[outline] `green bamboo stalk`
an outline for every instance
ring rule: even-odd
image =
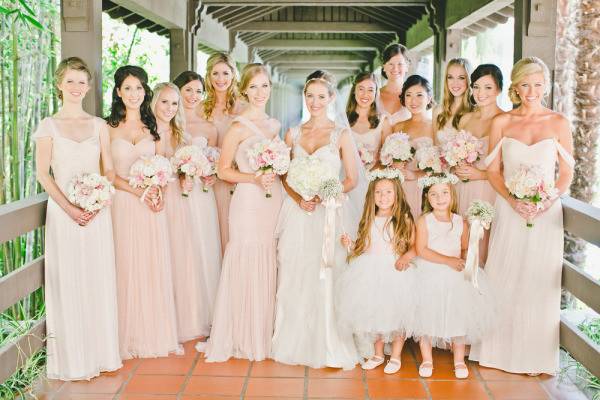
[[[20,179],[18,169],[18,142],[19,138],[18,113],[18,104],[19,96],[18,89],[19,75],[18,71],[19,65],[17,20],[13,20],[11,28],[12,42],[12,79],[11,120],[11,154],[9,175],[11,178],[11,201],[14,201],[18,199],[19,186]]]

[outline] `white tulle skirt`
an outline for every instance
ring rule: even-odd
[[[478,273],[479,289],[475,288],[469,281],[464,280],[462,272],[458,272],[443,264],[434,263],[418,257],[415,261],[417,268],[417,290],[413,291],[417,302],[413,334],[415,338],[426,337],[430,338],[434,346],[443,347],[452,342],[470,344],[479,342],[483,336],[493,328],[496,314],[494,298],[484,271],[479,269]]]
[[[380,338],[386,342],[390,342],[399,337],[412,335],[415,315],[415,299],[413,291],[416,285],[416,268],[412,267],[404,271],[399,271],[395,269],[396,256],[392,254],[363,254],[352,261],[338,279],[335,286],[336,300],[336,313],[340,327],[353,332],[362,357],[371,357],[373,350],[373,343]]]
[[[292,199],[286,197],[281,212],[277,231],[278,239],[278,283],[276,301],[275,325],[271,355],[274,360],[291,365],[305,365],[314,368],[331,367],[351,369],[358,363],[359,357],[350,331],[343,331],[338,328],[333,302],[333,292],[334,276],[338,276],[346,251],[339,246],[335,253],[339,261],[337,269],[327,268],[321,278],[320,263],[325,213],[324,207],[320,206],[310,214],[301,209]]]

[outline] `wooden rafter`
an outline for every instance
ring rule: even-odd
[[[430,0],[335,0],[331,1],[325,0],[243,0],[202,0],[202,4],[209,6],[254,6],[275,5],[298,6],[368,6],[372,7],[383,6],[424,6],[428,4]]]
[[[351,9],[357,12],[367,16],[371,18],[391,26],[395,27],[400,30],[406,30],[411,26],[400,22],[392,16],[388,14],[382,13],[375,9],[366,7],[351,7]]]
[[[323,33],[391,33],[396,31],[389,26],[379,23],[353,22],[333,22],[317,21],[313,22],[297,21],[257,21],[243,24],[237,27],[237,31],[268,32],[300,32]]]
[[[325,51],[346,51],[350,50],[359,51],[376,51],[377,47],[365,40],[345,40],[341,39],[335,40],[292,40],[268,39],[255,44],[255,47],[264,49],[283,50]]]

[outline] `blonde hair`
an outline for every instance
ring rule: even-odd
[[[385,233],[389,228],[389,224],[392,224],[393,234],[391,238],[392,247],[398,256],[402,256],[410,247],[414,229],[414,222],[399,179],[389,179],[384,178],[372,180],[369,184],[365,200],[365,203],[358,230],[358,236],[354,246],[347,258],[347,263],[359,256],[369,249],[371,242],[371,228],[374,222],[378,208],[375,203],[375,187],[378,181],[386,180],[392,182],[396,193],[394,203],[392,207],[392,216],[386,223],[383,228]]]
[[[436,120],[437,129],[442,129],[452,117],[452,126],[457,129],[461,117],[472,110],[472,106],[470,102],[470,82],[471,66],[468,60],[464,58],[453,58],[448,63],[445,70],[444,81],[444,91],[442,103],[442,109]],[[449,89],[447,75],[451,66],[460,66],[464,68],[466,77],[466,89],[461,98],[461,104],[454,116],[452,116],[452,108],[454,97]]]
[[[216,93],[211,80],[212,71],[216,65],[223,63],[227,65],[231,71],[232,75],[232,81],[230,86],[227,90],[226,97],[226,107],[225,109],[227,112],[232,111],[239,96],[237,89],[237,71],[234,60],[229,54],[223,53],[215,53],[208,58],[207,63],[207,68],[205,78],[206,88],[205,86],[206,98],[203,103],[203,114],[206,119],[210,119],[216,105]]]
[[[155,108],[161,92],[167,88],[169,88],[175,91],[179,99],[178,108],[176,113],[169,123],[172,130],[172,134],[176,141],[177,146],[184,142],[185,113],[184,113],[181,94],[178,87],[174,84],[170,82],[163,82],[156,85],[153,90],[153,97],[150,104],[151,111],[155,114]]]
[[[440,183],[423,188],[422,195],[422,213],[424,214],[432,212],[433,208],[430,202],[429,203],[428,195],[430,188],[436,185],[446,185],[450,188],[451,199],[449,207],[449,214],[458,214],[458,198],[456,189],[454,185],[449,183]]]
[[[62,60],[58,65],[54,75],[56,85],[60,84],[64,78],[65,74],[68,69],[85,72],[88,79],[88,84],[92,79],[92,74],[89,68],[85,62],[81,58],[77,57],[69,57]],[[57,95],[60,100],[64,100],[63,99],[62,91],[57,87]]]
[[[518,61],[513,67],[511,74],[511,83],[508,90],[509,99],[516,106],[520,105],[522,101],[516,91],[516,87],[526,76],[537,73],[542,73],[544,77],[545,87],[544,95],[547,96],[550,92],[550,73],[548,68],[544,62],[538,57],[527,57]]]
[[[263,64],[259,63],[252,63],[246,65],[243,69],[241,75],[240,81],[238,86],[239,92],[244,99],[248,101],[248,96],[244,93],[247,89],[251,81],[254,77],[258,75],[263,74],[267,77],[270,85],[272,86],[272,82],[269,73],[267,69]]]

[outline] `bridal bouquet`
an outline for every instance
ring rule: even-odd
[[[193,145],[188,145],[179,148],[171,159],[171,165],[176,173],[193,179],[202,175],[204,170],[209,170],[209,162],[203,151],[200,147]],[[187,190],[182,191],[182,195],[186,197],[190,194]]]
[[[132,165],[129,172],[129,183],[131,187],[144,189],[144,192],[140,199],[143,203],[149,189],[153,186],[163,187],[173,180],[173,169],[169,160],[161,155],[154,155],[152,156],[142,156],[136,161]]]
[[[543,171],[539,165],[533,165],[521,164],[515,172],[509,178],[505,183],[510,195],[519,200],[523,201],[531,211],[538,211],[543,210],[543,202],[552,199],[557,196],[557,191],[554,186],[554,182],[545,182]],[[532,220],[527,220],[527,227],[533,227]]]
[[[441,173],[443,170],[443,164],[438,146],[424,146],[419,148],[416,152],[415,157],[417,161],[417,167],[422,170],[429,173]]]
[[[361,142],[357,142],[357,149],[361,160],[364,166],[366,167],[370,165],[374,162],[375,158],[374,149],[373,149],[369,146],[366,144]]]
[[[415,150],[410,143],[410,137],[405,133],[399,132],[401,133],[393,133],[387,137],[383,145],[380,153],[381,163],[386,166],[390,165],[394,162],[403,162],[410,161],[415,154]]]
[[[328,164],[316,157],[310,156],[299,157],[292,160],[289,167],[286,181],[288,185],[306,201],[310,200],[321,193],[321,189],[326,181],[332,179],[338,179],[337,175]]]
[[[262,140],[256,143],[246,151],[251,169],[256,171],[256,175],[272,173],[278,175],[282,175],[286,174],[290,165],[290,149],[279,137],[271,140]],[[268,198],[271,197],[271,193],[268,189],[265,196]]]
[[[115,190],[110,181],[105,177],[97,173],[82,173],[73,177],[69,183],[67,189],[69,201],[74,204],[89,212],[95,212],[110,205],[111,203],[111,197]]]
[[[202,170],[202,177],[209,177],[217,174],[217,166],[220,156],[220,149],[216,147],[210,146],[205,146],[203,149],[204,154],[208,162],[207,168]],[[203,192],[208,192],[208,188],[203,184]]]

